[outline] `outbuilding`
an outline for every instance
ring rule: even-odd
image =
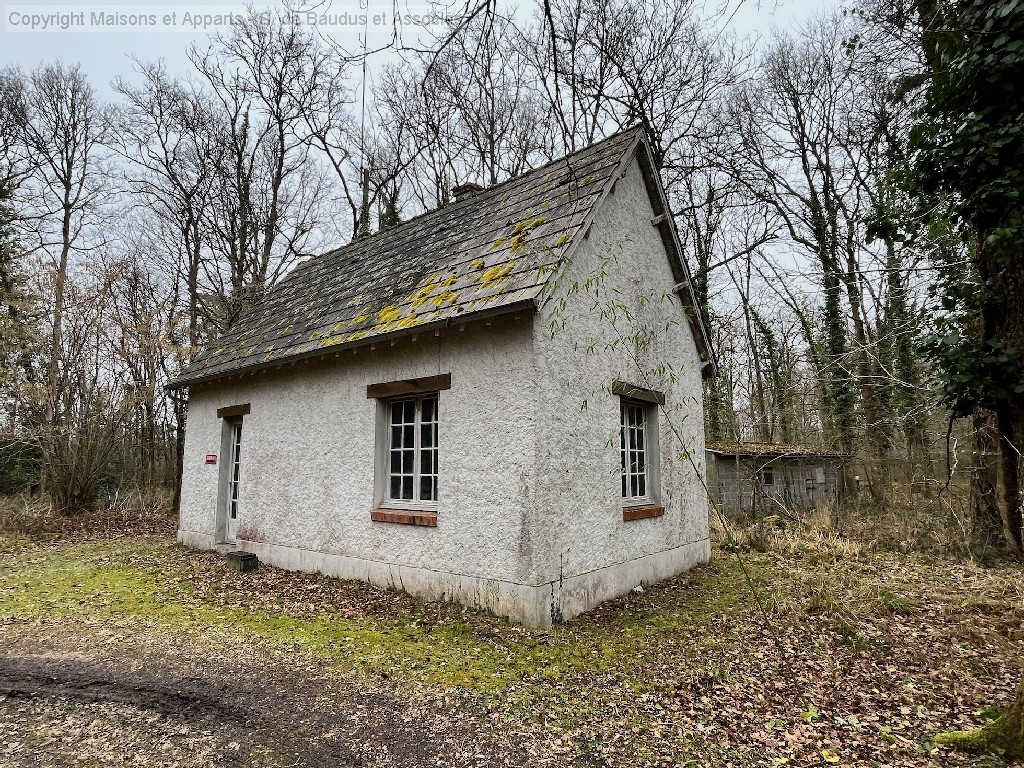
[[[711,498],[724,512],[759,515],[774,514],[784,510],[807,510],[838,502],[842,490],[841,471],[845,458],[843,454],[807,446],[757,442],[708,442],[707,447],[707,479]]]
[[[707,338],[651,151],[641,131],[629,130],[490,189],[463,186],[453,203],[301,264],[194,360],[171,386],[190,390],[178,540],[197,548],[236,547],[277,566],[359,579],[436,599],[454,600],[535,626],[565,620],[637,586],[674,575],[709,558],[701,379],[712,369]]]

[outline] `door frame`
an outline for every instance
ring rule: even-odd
[[[243,414],[223,416],[220,455],[222,459],[219,466],[216,519],[216,535],[218,543],[227,544],[235,544],[237,540],[229,535],[229,515],[231,476],[234,466],[234,436],[236,427],[241,427],[243,423]],[[241,479],[241,461],[239,461],[239,484]],[[238,519],[236,510],[236,524]]]

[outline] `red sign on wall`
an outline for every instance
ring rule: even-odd
[[[213,465],[217,464],[217,454],[213,453],[210,453],[205,455],[205,463],[209,465]]]

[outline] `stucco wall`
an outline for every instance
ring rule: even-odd
[[[537,509],[534,539],[545,544],[534,551],[536,579],[556,584],[557,610],[568,617],[640,583],[663,578],[709,558],[706,491],[702,479],[704,471],[703,405],[699,355],[680,300],[672,291],[675,282],[658,230],[650,223],[654,215],[639,167],[635,160],[602,206],[588,237],[558,280],[556,289],[537,317],[538,380]],[[662,517],[624,522],[621,496],[619,443],[620,399],[610,391],[614,379],[666,393],[666,405],[657,413],[660,451],[660,500],[667,510]],[[618,564],[642,562],[649,567],[617,568]],[[565,306],[555,298],[568,296]]]
[[[221,425],[216,408],[250,401],[251,413],[244,418],[238,543],[247,550],[265,544],[464,575],[526,583],[531,544],[523,522],[533,505],[535,380],[530,318],[509,319],[445,334],[344,354],[326,364],[300,364],[273,374],[261,374],[224,385],[192,389],[187,424],[181,522],[182,539],[195,544],[214,543],[219,468],[203,464],[205,453],[220,453]],[[440,393],[439,440],[442,481],[436,529],[372,521],[376,402],[366,398],[366,385],[451,372],[451,389]]]

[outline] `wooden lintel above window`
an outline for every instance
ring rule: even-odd
[[[612,393],[634,400],[664,405],[666,401],[664,393],[658,391],[643,388],[617,380],[612,383]]]
[[[451,388],[451,373],[438,375],[383,383],[371,384],[367,386],[367,399],[382,399],[447,390]]]
[[[247,415],[250,414],[251,408],[251,403],[246,403],[218,408],[217,411],[217,418],[228,418]]]

